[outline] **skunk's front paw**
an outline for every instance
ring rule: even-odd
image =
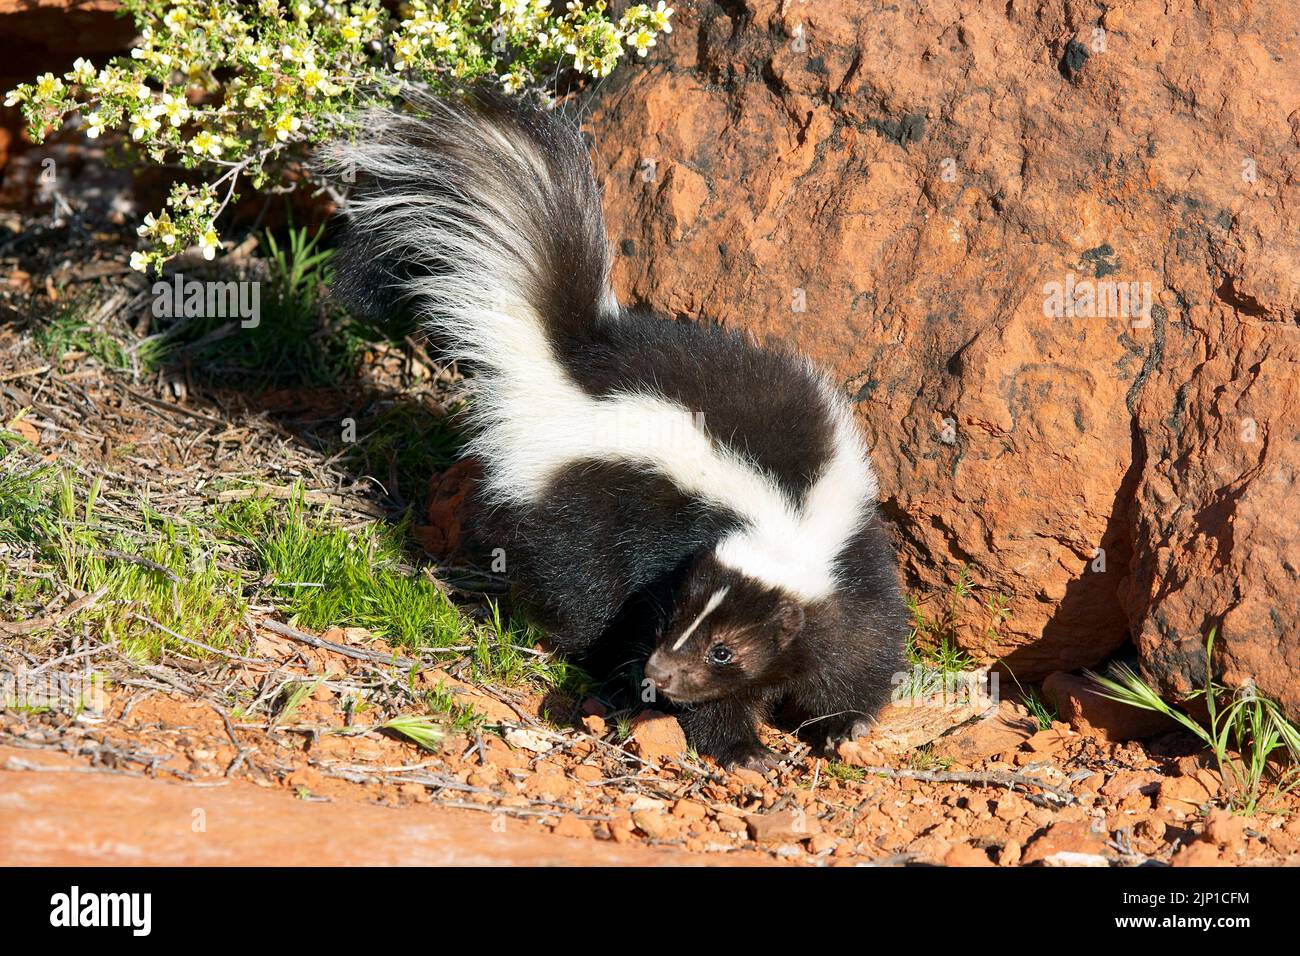
[[[774,752],[761,744],[755,742],[737,745],[729,748],[717,755],[717,762],[728,771],[740,768],[752,770],[764,774],[779,767],[780,757]]]
[[[848,715],[828,722],[823,747],[826,754],[833,756],[841,743],[869,735],[877,723],[873,719],[859,716]]]

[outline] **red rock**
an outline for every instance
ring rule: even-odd
[[[1244,849],[1245,841],[1245,833],[1249,822],[1244,818],[1224,809],[1214,809],[1208,814],[1204,833],[1205,838],[1218,846],[1235,852]]]
[[[828,852],[835,853],[841,845],[841,841],[831,833],[822,832],[816,834],[808,840],[807,845],[808,851],[813,854],[818,855]]]
[[[1227,865],[1220,857],[1219,849],[1211,842],[1197,840],[1183,846],[1175,853],[1170,862],[1172,867],[1206,867]]]
[[[943,865],[953,867],[990,867],[995,865],[990,859],[987,852],[968,843],[959,843],[952,846],[945,855],[943,859]]]
[[[1068,730],[1052,727],[1038,732],[1024,742],[1024,747],[1035,755],[1055,754],[1069,743],[1071,738]]]
[[[1004,704],[992,716],[979,720],[937,740],[932,746],[932,751],[936,756],[952,758],[969,764],[1012,749],[1032,737],[1037,730],[1037,722],[1030,717],[1017,715]]]
[[[603,737],[607,729],[606,722],[601,716],[592,714],[582,718],[582,724],[587,733],[596,737]]]
[[[800,810],[781,810],[767,813],[747,815],[745,819],[749,834],[756,842],[769,843],[780,843],[797,842],[811,837],[821,830],[820,821],[808,812]]]
[[[1007,841],[1000,850],[998,856],[998,864],[1001,866],[1015,866],[1020,863],[1022,856],[1022,847],[1019,841],[1013,839]]]
[[[1140,794],[1144,796],[1153,796],[1160,790],[1161,778],[1154,773],[1126,770],[1121,770],[1112,775],[1100,788],[1099,792],[1104,796],[1118,802],[1134,794]]]
[[[151,778],[94,774],[94,786],[86,786],[86,773],[0,772],[0,791],[4,794],[5,812],[29,823],[23,827],[9,827],[0,841],[0,867],[187,866],[537,866],[697,864],[702,860],[674,849],[571,842],[536,827],[486,813],[469,813],[423,804],[408,804],[399,808],[345,800],[327,803],[301,801],[234,779],[226,786],[201,789]],[[196,806],[205,810],[206,831],[194,831]],[[708,863],[726,864],[729,860],[722,854],[705,858]],[[494,829],[491,823],[505,819],[505,830]],[[17,751],[34,759],[38,751]]]
[[[1044,694],[1075,731],[1115,742],[1149,738],[1171,729],[1171,721],[1162,715],[1114,701],[1101,695],[1090,679],[1058,671],[1050,676],[1042,684]]]
[[[1058,822],[1051,825],[1042,833],[1033,839],[1025,849],[1022,859],[1024,865],[1039,863],[1046,865],[1097,865],[1096,860],[1101,859],[1103,863],[1108,853],[1103,835],[1092,830],[1087,820],[1074,822]]]
[[[552,828],[552,832],[558,835],[573,838],[590,838],[592,834],[590,825],[586,822],[573,815],[565,814]]]
[[[632,717],[631,725],[632,747],[638,755],[647,760],[657,763],[667,758],[675,757],[685,753],[688,747],[684,733],[676,718],[654,710],[645,710]]]
[[[761,789],[768,787],[769,783],[763,775],[751,769],[742,767],[738,767],[730,770],[730,776],[744,786]]]
[[[1147,817],[1134,824],[1133,831],[1139,837],[1153,841],[1160,841],[1164,836],[1166,829],[1165,822],[1157,817]]]
[[[724,5],[679,5],[674,31],[655,51],[672,66],[608,86],[591,116],[616,258],[615,286],[624,299],[789,343],[821,362],[858,404],[908,577],[942,593],[965,564],[980,588],[1016,595],[1004,625],[989,630],[977,600],[963,611],[960,644],[981,658],[1008,657],[1020,681],[1096,664],[1134,633],[1147,671],[1167,689],[1189,689],[1203,678],[1204,620],[1224,613],[1220,654],[1230,682],[1254,676],[1261,688],[1300,714],[1300,545],[1290,501],[1300,469],[1300,429],[1300,373],[1292,327],[1300,307],[1300,181],[1277,151],[1300,145],[1292,61],[1259,51],[1290,48],[1294,19],[1287,5],[1192,9],[1171,32],[1160,5],[1132,4],[1107,20],[1106,49],[1063,78],[1059,60],[1066,39],[1090,45],[1092,24],[1031,4],[997,5],[968,0],[887,15],[851,0],[822,0],[810,11],[782,0],[746,0],[741,14]],[[1147,282],[1153,304],[1146,318],[1045,316],[1050,281]],[[1105,130],[1085,148],[1068,148],[1080,129]],[[797,22],[806,42],[790,44]]]
[[[1158,809],[1176,811],[1185,815],[1196,813],[1214,800],[1218,792],[1218,787],[1214,785],[1212,776],[1199,774],[1190,776],[1167,777],[1161,780],[1158,793],[1157,804]]]
[[[659,810],[640,810],[632,813],[632,819],[638,828],[650,838],[658,840],[671,838],[677,835],[680,829],[680,823]]]
[[[495,736],[484,735],[485,760],[496,767],[510,769],[522,769],[527,767],[529,763],[527,756],[510,748],[503,740]]]
[[[462,543],[465,524],[472,519],[474,504],[472,493],[481,472],[476,460],[468,458],[456,463],[446,470],[431,477],[427,488],[426,524],[412,528],[412,534],[425,550],[435,556],[446,558],[456,554]]]
[[[717,818],[718,828],[724,832],[738,834],[742,833],[747,834],[748,829],[747,825],[742,818],[728,814],[719,814]]]
[[[572,789],[572,783],[561,773],[553,771],[544,773],[535,773],[525,777],[522,783],[522,792],[535,799],[550,801],[560,801],[567,797]]]
[[[708,811],[704,805],[695,801],[683,799],[679,799],[674,804],[671,815],[690,822],[697,822],[706,818]]]

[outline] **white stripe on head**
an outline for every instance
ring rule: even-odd
[[[678,651],[704,619],[708,615],[718,607],[729,591],[729,586],[724,586],[712,595],[702,611],[672,646],[673,651]]]

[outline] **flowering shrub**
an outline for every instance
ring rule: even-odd
[[[48,73],[7,93],[6,106],[19,105],[36,142],[71,114],[79,113],[91,138],[111,129],[126,129],[137,149],[155,163],[175,163],[209,173],[203,185],[175,185],[162,212],[148,215],[138,231],[150,244],[131,258],[137,269],[155,268],[180,250],[198,245],[209,259],[222,247],[215,223],[245,178],[258,190],[279,175],[291,150],[344,132],[348,114],[367,104],[395,97],[407,81],[443,88],[474,80],[494,81],[508,94],[544,89],[546,80],[567,67],[592,77],[606,76],[629,49],[644,57],[660,33],[670,32],[672,10],[663,2],[633,5],[615,19],[598,0],[545,0],[410,0],[394,16],[377,0],[348,3],[210,0],[124,0],[141,33],[138,47],[99,70],[82,58],[62,78]]]

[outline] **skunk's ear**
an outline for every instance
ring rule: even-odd
[[[792,599],[783,597],[778,601],[773,618],[776,625],[778,642],[783,649],[799,634],[805,624],[805,614],[803,606],[797,601]]]

